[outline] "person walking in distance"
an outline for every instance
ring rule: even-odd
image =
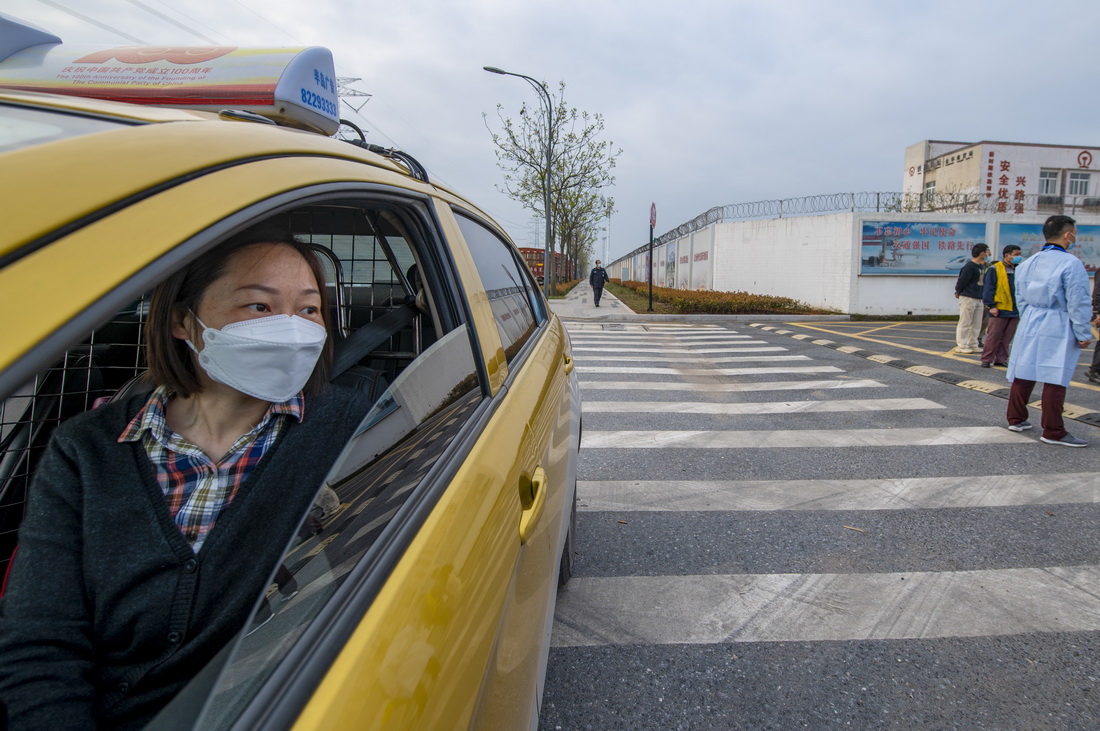
[[[966,354],[978,353],[978,336],[982,320],[983,302],[980,282],[983,265],[990,252],[989,247],[983,243],[972,246],[971,259],[963,265],[956,282],[955,296],[959,301],[960,313],[956,336],[956,352]]]
[[[1022,262],[1021,248],[1013,243],[1005,246],[1002,252],[1002,260],[993,265],[985,274],[983,289],[983,301],[989,313],[989,324],[981,359],[981,367],[987,368],[992,365],[1007,366],[1009,349],[1019,321],[1014,288],[1015,267]]]
[[[1074,219],[1063,215],[1048,217],[1042,229],[1046,243],[1042,250],[1022,263],[1015,271],[1016,299],[1021,315],[1007,374],[1011,387],[1007,412],[1008,430],[1020,432],[1033,428],[1028,417],[1027,405],[1036,382],[1044,383],[1042,398],[1042,443],[1084,448],[1088,443],[1066,432],[1062,414],[1067,387],[1074,373],[1081,349],[1087,347],[1092,339],[1090,324],[1091,306],[1087,273],[1081,260],[1066,251],[1076,243],[1077,231]]]
[[[595,266],[590,272],[589,282],[593,291],[595,307],[599,307],[602,294],[605,283],[610,279],[606,271],[601,265],[601,261],[596,259]]]

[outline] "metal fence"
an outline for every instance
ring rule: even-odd
[[[970,213],[1065,215],[1100,214],[1100,198],[1080,196],[1017,195],[1011,199],[976,193],[942,193],[938,194],[885,192],[864,192],[860,193],[839,193],[732,204],[712,208],[655,239],[656,246],[682,237],[718,222],[767,218],[776,218],[842,212],[911,213],[919,212]],[[649,247],[647,243],[621,258],[641,253]]]

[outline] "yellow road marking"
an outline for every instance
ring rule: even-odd
[[[928,355],[969,363],[973,363],[973,358],[980,357],[977,353],[968,356],[952,355],[950,350],[945,352],[925,349],[903,344],[888,340],[882,340],[846,332],[837,332],[824,327],[811,325],[803,323],[784,323],[789,326],[805,328],[819,332],[871,342],[921,353]],[[1070,381],[1070,387],[1080,388],[1095,391],[1100,391],[1100,386],[1089,383]],[[812,344],[833,344],[828,340],[812,340]],[[1011,385],[1006,381],[1002,387],[1006,388]],[[844,347],[840,347],[837,351],[842,351]]]
[[[893,329],[902,324],[900,323],[892,323],[880,327],[868,329],[861,332],[858,334],[864,335],[882,330]]]
[[[978,380],[968,380],[955,384],[971,390],[979,391],[985,393],[992,393],[996,391],[1008,388],[1008,384],[998,384],[986,381]]]

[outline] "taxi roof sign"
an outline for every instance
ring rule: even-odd
[[[255,112],[280,124],[333,135],[339,127],[339,100],[332,52],[322,47],[274,48],[250,48],[231,46],[102,46],[62,44],[58,38],[29,24],[0,14],[0,87],[94,98],[114,101],[220,112],[227,109]]]

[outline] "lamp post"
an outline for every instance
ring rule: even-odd
[[[550,295],[550,280],[553,269],[551,258],[552,227],[551,222],[551,202],[550,198],[552,153],[553,143],[553,117],[551,97],[545,85],[528,76],[506,71],[496,67],[486,66],[482,68],[491,73],[522,78],[531,84],[541,94],[541,101],[545,102],[547,114],[548,132],[546,147],[546,166],[544,192],[544,213],[546,221],[546,232],[543,273],[544,277],[544,292],[548,299]]]

